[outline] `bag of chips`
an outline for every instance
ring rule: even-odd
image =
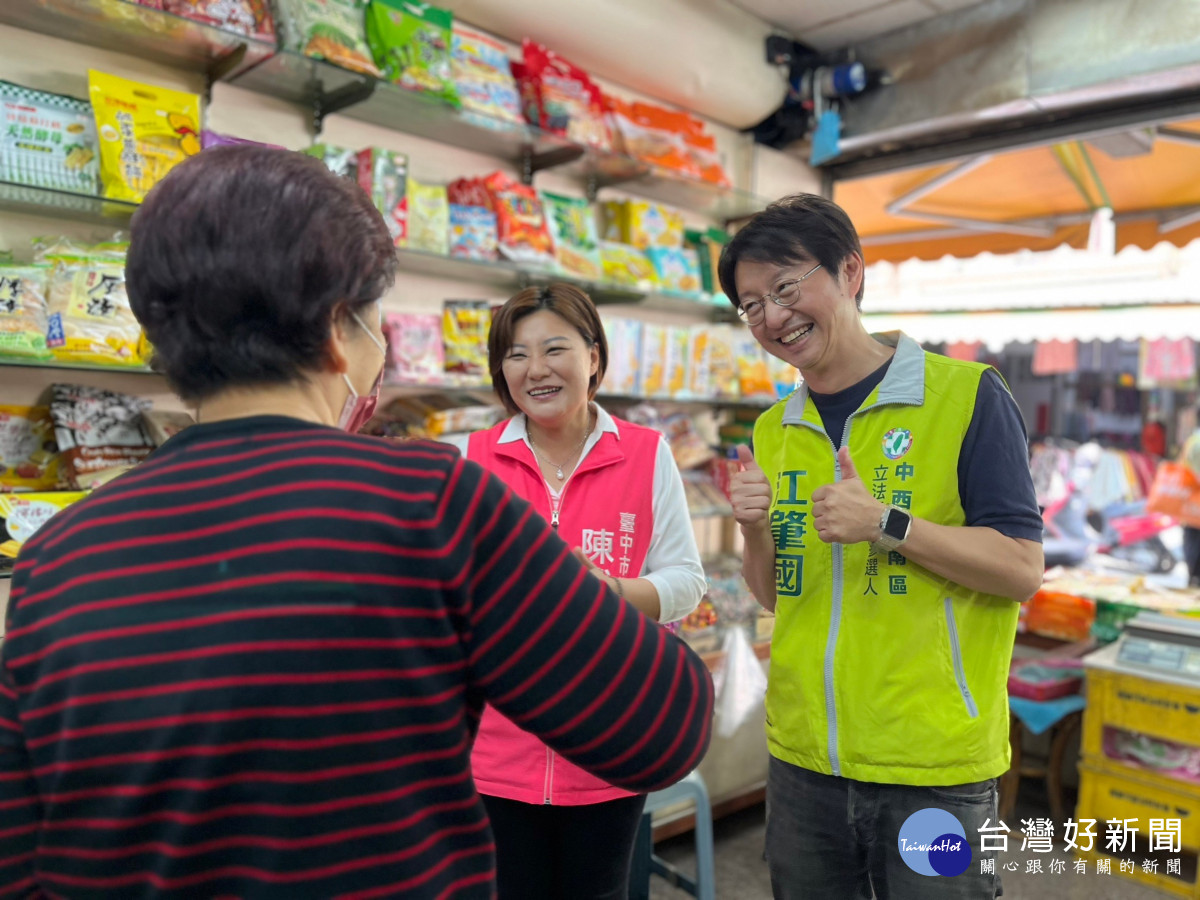
[[[460,178],[447,185],[448,200],[452,204],[464,206],[478,206],[485,207],[490,209],[492,201],[488,188],[483,178]]]
[[[701,285],[699,264],[695,251],[691,249],[652,247],[646,250],[646,255],[655,268],[662,290],[675,293],[693,294],[699,292]]]
[[[15,559],[24,544],[55,515],[63,509],[87,496],[86,492],[55,492],[51,493],[29,493],[0,495],[0,558]]]
[[[751,334],[743,329],[736,334],[734,349],[739,379],[739,390],[741,398],[750,399],[771,400],[775,399],[775,388],[772,381],[765,351]]]
[[[380,76],[365,37],[365,12],[368,0],[276,0],[276,7],[279,17],[278,26],[282,36],[281,45],[284,49],[295,51],[355,71],[376,77]]]
[[[106,481],[135,465],[151,453],[155,445],[143,427],[142,413],[152,405],[144,399],[85,386],[56,384],[52,388],[50,408],[65,477],[73,489],[85,489]]]
[[[464,28],[457,24],[453,27],[451,65],[454,83],[464,112],[478,114],[471,120],[486,127],[505,124],[524,125],[525,121],[522,115],[520,94],[512,74],[507,53],[503,45],[489,37]]]
[[[409,177],[407,184],[408,224],[407,248],[443,256],[449,254],[450,212],[446,188],[440,185],[424,185]]]
[[[602,92],[586,73],[554,52],[528,38],[523,43],[523,63],[511,63],[511,69],[520,88],[526,119],[543,130],[598,149],[607,150],[611,148],[611,139],[605,118]]]
[[[600,255],[598,232],[593,208],[586,199],[542,191],[541,198],[560,270],[566,274],[576,277],[595,280],[601,278],[603,273]]]
[[[489,207],[496,213],[499,251],[507,259],[549,269],[554,266],[554,247],[541,201],[533,188],[516,181],[504,173],[496,172],[484,179],[489,195]]]
[[[137,203],[178,163],[200,152],[200,98],[196,95],[145,84],[90,70],[89,86],[99,139],[101,173],[105,197]]]
[[[161,9],[212,26],[241,34],[255,40],[274,43],[275,33],[273,20],[266,0],[164,0]]]
[[[54,490],[59,484],[59,455],[49,408],[40,406],[0,406],[0,491]]]
[[[459,103],[452,76],[450,60],[452,13],[417,0],[371,0],[366,16],[365,31],[374,59],[384,78],[397,83],[410,90],[430,94],[454,105]]]
[[[625,200],[605,202],[602,208],[605,222],[604,239],[629,244],[643,250],[653,247],[679,248],[683,246],[685,228],[683,215],[667,207],[646,201]]]
[[[90,104],[85,100],[39,91],[0,81],[0,180],[41,187],[92,195],[99,192],[100,178],[96,129]]]
[[[465,206],[451,203],[449,208],[450,218],[449,252],[451,257],[483,261],[495,261],[498,256],[496,216],[491,210],[483,206]]]
[[[48,325],[47,292],[49,269],[45,267],[0,266],[0,356],[42,359],[51,357],[46,345],[46,333]]]
[[[487,341],[491,320],[491,309],[488,301],[458,300],[447,300],[444,305],[443,320],[444,366],[450,381],[457,385],[475,385],[485,383],[489,380],[487,347]]]
[[[384,326],[389,348],[390,381],[399,384],[432,386],[442,384],[445,379],[442,317],[434,313],[427,314],[411,313],[387,313]]]
[[[614,284],[638,288],[644,290],[654,290],[658,285],[658,276],[656,270],[643,251],[626,244],[607,241],[600,241],[600,250],[604,280]]]
[[[357,154],[357,179],[359,184],[372,198],[373,202],[384,218],[394,242],[402,247],[408,236],[408,217],[407,180],[408,159],[405,154],[377,148],[367,148]]]

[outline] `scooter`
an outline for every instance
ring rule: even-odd
[[[1046,504],[1043,511],[1044,533],[1043,546],[1047,569],[1055,565],[1078,566],[1094,553],[1103,553],[1132,563],[1145,571],[1165,573],[1173,570],[1178,560],[1162,541],[1161,534],[1178,523],[1173,518],[1159,513],[1147,512],[1144,501],[1110,506],[1102,511],[1088,510],[1086,499],[1069,484],[1063,495]]]

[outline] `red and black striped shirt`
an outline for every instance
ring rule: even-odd
[[[141,466],[56,517],[26,544],[15,569],[0,675],[0,897],[491,897],[494,854],[488,824],[469,772],[469,747],[485,700],[574,762],[625,788],[650,791],[679,779],[699,762],[709,738],[713,694],[706,669],[686,647],[594,580],[532,508],[451,448],[425,443],[394,445],[287,418],[265,417],[194,426],[173,439]]]

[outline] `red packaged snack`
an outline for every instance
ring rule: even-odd
[[[526,38],[523,43],[524,62],[510,64],[520,90],[526,119],[543,130],[598,149],[607,150],[611,148],[611,136],[605,119],[603,93],[585,72],[552,51]]]
[[[257,40],[274,42],[275,34],[273,19],[266,0],[160,0],[164,10],[205,24],[235,32]]]
[[[514,180],[503,172],[495,172],[484,181],[489,195],[488,207],[496,213],[499,251],[506,259],[547,267],[555,265],[554,247],[540,198],[533,188]]]
[[[448,200],[450,204],[462,206],[474,206],[491,208],[491,197],[483,178],[461,178],[447,185]]]

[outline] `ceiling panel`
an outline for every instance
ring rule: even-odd
[[[927,19],[937,14],[935,9],[918,0],[895,0],[856,14],[842,17],[816,27],[802,30],[797,35],[799,39],[819,49],[832,49],[864,42],[869,39]]]
[[[795,0],[738,0],[738,5],[754,15],[789,32],[799,39],[804,40],[803,33],[809,29],[887,5],[891,5],[896,0],[808,0],[802,3]]]

